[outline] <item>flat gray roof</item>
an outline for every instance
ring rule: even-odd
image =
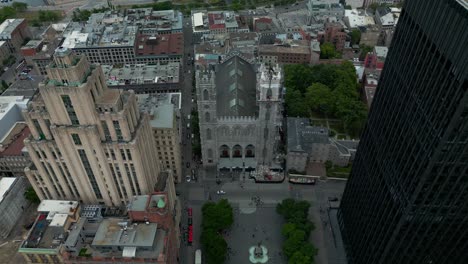
[[[133,225],[129,224],[125,231],[122,224],[128,221],[122,218],[109,218],[102,221],[95,235],[92,246],[98,247],[102,247],[123,246],[127,247],[131,246],[136,247],[153,247],[155,241],[158,225],[154,223]]]
[[[155,65],[140,64],[134,65],[125,65],[122,67],[117,67],[109,65],[102,65],[103,72],[107,77],[107,83],[109,86],[120,85],[158,83],[179,83],[180,63],[172,62],[164,65],[159,64]]]

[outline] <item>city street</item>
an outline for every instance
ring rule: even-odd
[[[318,254],[315,259],[317,264],[341,264],[346,263],[340,232],[336,219],[336,210],[328,210],[330,197],[336,197],[340,200],[346,181],[320,181],[315,185],[292,185],[286,181],[280,184],[256,184],[253,180],[227,177],[222,179],[221,183],[217,184],[212,170],[199,169],[199,182],[182,183],[178,185],[178,189],[183,190],[186,206],[192,208],[193,212],[194,241],[192,246],[182,246],[180,259],[180,263],[193,263],[194,254],[195,250],[201,248],[199,241],[201,220],[201,207],[207,200],[217,201],[224,198],[229,200],[234,209],[234,224],[225,236],[229,249],[229,259],[225,262],[229,264],[242,263],[247,263],[249,247],[261,241],[269,250],[270,263],[287,263],[286,259],[280,254],[283,241],[281,230],[283,220],[281,216],[277,214],[275,209],[277,204],[286,198],[303,199],[311,202],[311,208],[309,212],[309,217],[314,223],[316,227],[310,236],[311,243],[319,249]],[[186,209],[184,210],[182,223],[186,226],[188,221]],[[226,194],[219,195],[215,192],[222,189]]]

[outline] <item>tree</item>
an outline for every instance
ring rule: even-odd
[[[351,43],[352,45],[359,44],[361,38],[361,34],[360,30],[356,29],[353,29],[350,34],[351,38]]]
[[[302,230],[294,230],[290,235],[284,243],[283,246],[283,251],[288,258],[292,257],[295,252],[299,249],[304,242],[305,240],[305,232]]]
[[[291,257],[288,261],[288,264],[309,264],[313,263],[312,259],[308,256],[303,254],[301,251],[296,251]]]
[[[318,112],[325,114],[333,114],[333,96],[331,91],[329,87],[320,83],[314,83],[307,89],[306,96],[306,101],[309,107]]]
[[[286,93],[285,100],[287,107],[287,112],[288,116],[297,117],[301,117],[308,116],[309,112],[309,107],[307,106],[307,102],[304,100],[302,95],[300,91],[296,90],[288,89]]]
[[[297,229],[296,225],[292,223],[287,223],[283,225],[281,232],[283,236],[288,237]]]
[[[359,58],[359,60],[363,61],[368,53],[373,51],[374,47],[365,45],[363,44],[364,45],[360,45],[360,53],[361,51]]]
[[[325,167],[327,170],[331,168],[332,168],[333,164],[330,160],[327,160],[325,163]]]
[[[16,17],[16,11],[13,7],[9,6],[4,6],[6,7],[0,8],[0,23],[2,23],[7,19]]]
[[[207,229],[202,232],[200,240],[203,246],[204,251],[206,255],[206,259],[208,264],[215,264],[224,263],[227,253],[227,243],[219,233],[212,229]]]
[[[19,12],[23,12],[27,10],[28,5],[26,3],[18,2],[13,2],[11,6],[17,11]]]
[[[208,202],[204,204],[202,208],[203,218],[202,225],[203,229],[212,229],[218,231],[227,228],[231,226],[233,222],[233,214],[231,206],[226,199],[221,199],[218,203]]]
[[[25,195],[24,193],[26,199],[33,203],[39,203],[40,201],[39,197],[37,195],[32,187],[30,187],[26,190]]]
[[[320,54],[320,58],[323,59],[330,59],[335,57],[335,48],[333,44],[328,42],[324,42],[320,47],[321,52]]]

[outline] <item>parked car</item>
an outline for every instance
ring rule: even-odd
[[[190,182],[191,180],[191,179],[190,175],[187,175],[186,178],[186,182]]]
[[[227,193],[226,192],[222,190],[218,190],[217,193],[218,195],[222,195]]]
[[[187,162],[186,165],[187,168],[190,168],[190,162]]]
[[[187,208],[187,212],[189,217],[192,217],[192,208],[188,207],[190,208]]]
[[[337,197],[328,197],[328,200],[332,202],[335,202],[339,200]]]

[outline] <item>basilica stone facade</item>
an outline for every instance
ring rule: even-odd
[[[219,169],[240,170],[253,170],[259,165],[274,166],[273,162],[275,158],[280,140],[280,132],[282,121],[282,105],[281,101],[282,79],[282,69],[277,65],[253,65],[236,54],[227,58],[221,64],[206,66],[198,66],[196,72],[196,86],[203,162],[204,166],[215,166]]]

